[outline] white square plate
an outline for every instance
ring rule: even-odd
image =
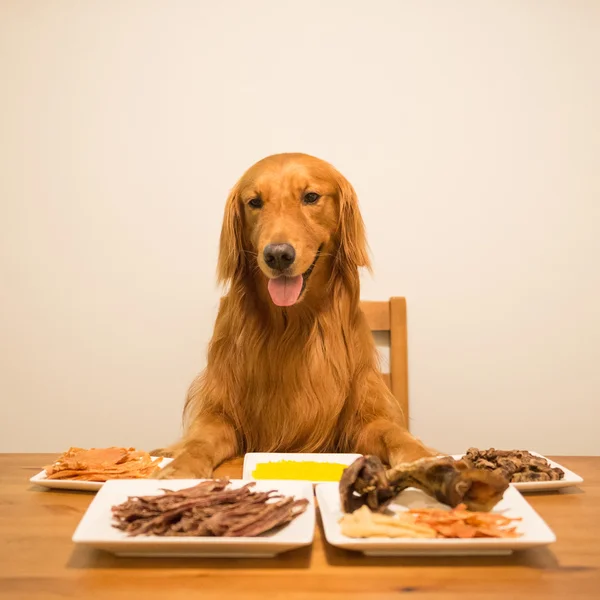
[[[522,537],[497,539],[491,538],[456,539],[369,538],[357,539],[342,535],[339,520],[342,516],[338,485],[334,483],[319,484],[316,490],[318,502],[327,541],[334,546],[345,549],[359,551],[371,556],[470,555],[494,555],[509,554],[513,551],[551,544],[556,540],[555,535],[541,518],[514,487],[509,487],[493,512],[497,512],[509,517],[523,519],[514,523]],[[432,507],[449,509],[419,490],[409,488],[399,495],[391,507],[395,509]]]
[[[112,480],[106,483],[92,501],[72,537],[74,543],[110,552],[119,556],[172,557],[271,557],[283,552],[309,545],[313,542],[315,523],[315,513],[313,491],[311,483],[286,481],[256,481],[255,490],[276,490],[285,495],[308,499],[309,503],[305,512],[283,527],[256,537],[216,537],[132,536],[112,526],[112,507],[125,501],[130,496],[160,494],[162,489],[177,490],[195,485],[202,480]],[[243,480],[231,480],[231,486],[236,488],[248,482]]]
[[[85,480],[53,479],[48,479],[44,469],[40,473],[30,478],[30,482],[37,485],[53,489],[63,489],[83,491],[97,491],[101,489],[105,482],[83,481]],[[158,467],[163,468],[174,459],[171,458],[163,458]],[[123,480],[127,482],[132,480]],[[159,457],[151,457],[155,459]]]
[[[253,473],[258,464],[283,461],[287,460],[301,462],[325,462],[341,464],[348,466],[363,455],[359,454],[343,453],[260,453],[247,453],[244,458],[243,471],[243,478],[249,480],[254,480]],[[324,483],[319,481],[312,481],[313,484],[320,483]]]
[[[510,485],[523,492],[535,492],[550,491],[568,487],[575,486],[583,482],[583,478],[563,466],[536,452],[530,451],[531,454],[547,460],[552,467],[561,468],[564,472],[564,479],[552,481],[515,482]],[[463,455],[455,455],[454,459],[461,459]]]

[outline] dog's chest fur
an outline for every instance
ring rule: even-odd
[[[241,436],[245,451],[323,451],[336,449],[338,444],[335,434],[339,429],[336,425],[348,396],[352,377],[352,367],[345,340],[346,332],[329,330],[326,325],[315,320],[310,326],[289,324],[282,328],[271,330],[266,328],[260,336],[255,335],[256,327],[242,328],[236,335],[237,360],[243,369],[236,384],[235,398],[231,408],[235,413],[235,421],[244,427]]]

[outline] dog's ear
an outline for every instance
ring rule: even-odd
[[[360,267],[365,267],[370,270],[371,266],[366,238],[364,223],[359,209],[357,195],[351,184],[340,174],[337,179],[339,194],[340,211],[339,232],[340,247],[335,260],[340,271],[355,271]]]
[[[226,202],[220,238],[220,244],[217,271],[217,279],[219,283],[224,284],[228,283],[237,275],[241,273],[245,270],[247,260],[244,248],[243,239],[243,226],[241,208],[239,196],[239,183],[233,187]]]

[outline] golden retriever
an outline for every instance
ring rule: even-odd
[[[263,159],[251,167],[235,185],[226,203],[220,242],[217,279],[230,287],[221,301],[205,369],[190,386],[184,412],[185,429],[183,439],[161,453],[175,458],[159,475],[163,478],[207,477],[223,461],[250,451],[325,452],[354,452],[378,455],[385,463],[394,464],[436,454],[408,432],[401,409],[380,374],[375,343],[359,304],[359,267],[370,267],[363,224],[354,188],[333,166],[317,158],[302,154],[278,154]]]

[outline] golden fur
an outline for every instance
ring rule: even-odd
[[[399,407],[380,374],[374,340],[359,306],[359,267],[370,267],[363,223],[353,187],[334,167],[318,159],[304,154],[284,154],[267,157],[250,168],[235,185],[226,203],[221,236],[217,279],[230,287],[222,300],[210,344],[206,369],[190,386],[185,407],[185,432],[182,440],[162,453],[176,457],[161,473],[161,477],[207,477],[222,461],[249,451],[332,452],[355,452],[375,454],[388,464],[430,456],[433,452],[408,433]],[[283,309],[273,303],[267,290],[268,278],[274,276],[263,258],[264,245],[283,241],[292,244],[296,251],[293,276],[306,272],[322,249],[298,303]],[[315,205],[303,204],[302,199],[309,190],[321,195]],[[247,202],[259,196],[265,204],[258,210]]]

